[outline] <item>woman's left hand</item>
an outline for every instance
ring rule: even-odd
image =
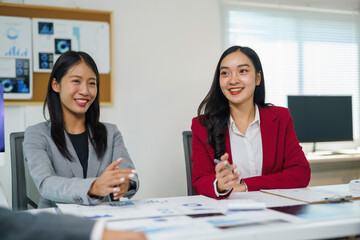
[[[123,182],[117,186],[116,187],[120,188],[120,191],[116,193],[113,193],[113,199],[116,200],[120,198],[121,197],[122,197],[128,192],[130,185],[129,179],[122,178],[119,180]]]
[[[117,169],[120,170],[121,173],[124,172],[124,177],[121,177],[120,180],[120,184],[116,186],[116,187],[120,189],[120,191],[116,193],[113,193],[114,196],[113,199],[116,200],[122,197],[128,192],[130,185],[130,179],[134,177],[135,169],[134,171],[133,169],[131,174],[128,174],[129,169],[125,169],[119,168]]]

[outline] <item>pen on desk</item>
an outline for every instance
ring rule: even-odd
[[[228,169],[233,170],[233,166],[229,164],[227,164],[226,167]],[[217,164],[221,163],[221,160],[219,159],[214,159],[214,162]]]

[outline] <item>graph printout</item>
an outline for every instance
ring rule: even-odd
[[[33,48],[34,72],[51,72],[51,70],[58,57],[62,54],[68,51],[82,51],[88,53],[95,61],[98,67],[99,73],[110,73],[110,34],[109,25],[107,22],[85,21],[66,20],[54,19],[34,18],[32,23],[33,29]]]
[[[122,220],[135,219],[151,217],[167,216],[186,215],[210,214],[215,213],[224,213],[227,209],[216,200],[200,195],[195,196],[163,198],[159,198],[140,200],[117,202],[105,203],[93,206],[89,206],[72,204],[57,204],[59,210],[64,214],[70,214],[77,215],[96,220],[101,219],[107,220],[122,219]]]
[[[4,97],[6,99],[28,99],[32,98],[32,45],[31,22],[31,18],[10,17],[0,16],[0,81],[3,85]]]

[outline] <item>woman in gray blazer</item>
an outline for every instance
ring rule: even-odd
[[[53,207],[56,202],[65,203],[74,203],[88,205],[110,200],[109,193],[115,200],[121,197],[131,198],[137,191],[139,187],[138,177],[126,148],[121,134],[115,125],[99,122],[100,111],[99,106],[99,74],[94,60],[87,53],[70,51],[61,55],[55,63],[49,79],[47,94],[43,109],[45,119],[45,111],[47,106],[49,112],[50,120],[28,127],[25,132],[24,144],[24,151],[31,175],[41,195],[39,207]]]

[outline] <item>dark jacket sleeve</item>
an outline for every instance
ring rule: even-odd
[[[0,207],[0,239],[15,240],[24,240],[28,239],[47,240],[49,239],[56,240],[72,239],[76,240],[89,239],[93,227],[95,223],[94,221],[69,215],[59,215],[47,213],[32,214],[25,212],[13,212],[7,209]]]

